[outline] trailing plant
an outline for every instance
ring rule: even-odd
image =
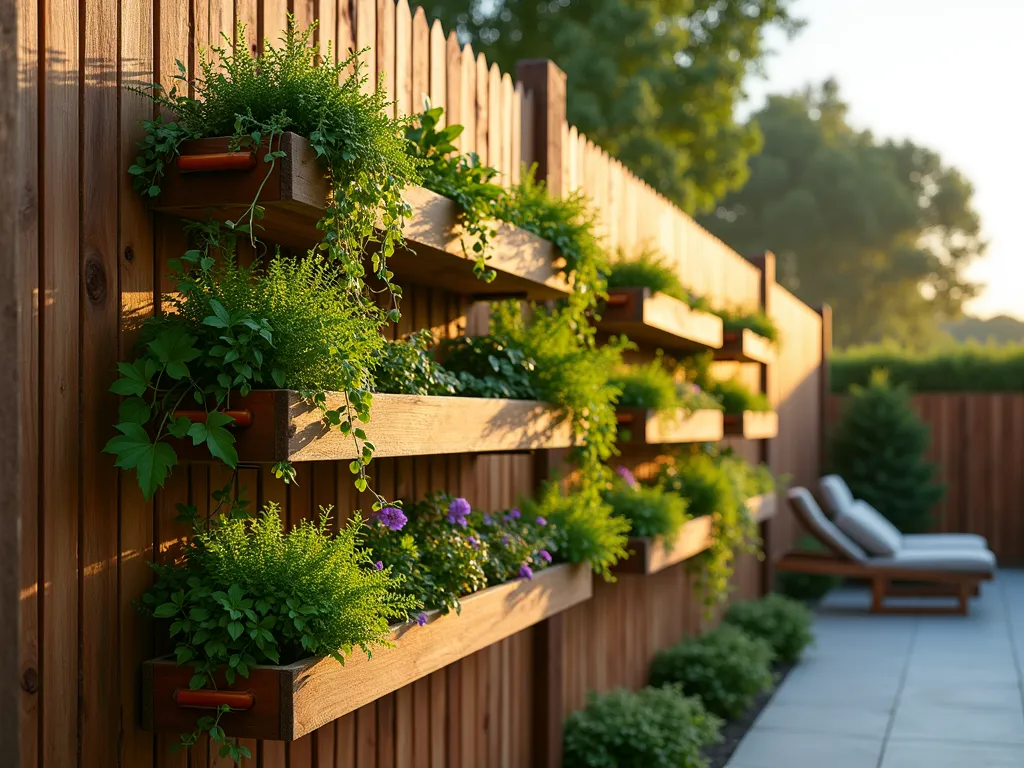
[[[763,640],[771,646],[777,660],[786,664],[792,664],[799,660],[805,648],[813,642],[814,638],[811,628],[813,621],[813,614],[803,603],[773,592],[760,599],[740,602],[731,605],[725,614],[724,621],[739,628],[749,635]]]
[[[364,284],[364,249],[370,241],[377,245],[370,257],[371,271],[394,296],[392,315],[397,320],[400,289],[392,283],[387,260],[403,242],[402,226],[410,211],[402,196],[405,187],[418,182],[417,161],[408,154],[404,131],[410,120],[390,118],[382,74],[377,89],[368,89],[358,51],[335,64],[329,48],[325,54],[312,42],[316,23],[300,32],[291,14],[278,47],[266,40],[261,54],[254,55],[245,41],[245,25],[238,24],[235,46],[226,35],[225,46],[212,48],[213,60],[201,50],[198,76],[191,81],[181,61],[170,92],[157,83],[142,91],[174,115],[174,121],[143,121],[148,135],[139,143],[140,154],[129,170],[144,196],[158,197],[166,168],[174,161],[186,139],[230,136],[232,149],[259,152],[269,167],[265,181],[284,155],[280,140],[286,130],[307,137],[330,185],[325,213],[316,226],[324,233],[316,251],[340,263],[351,300],[369,304],[372,300]],[[263,213],[255,198],[235,224],[244,224],[252,237]]]
[[[459,378],[436,361],[432,353],[435,343],[432,332],[427,328],[408,335],[405,339],[385,344],[375,372],[375,391],[390,394],[433,396],[451,396],[459,394],[463,388]]]
[[[706,768],[707,763],[700,753],[702,749],[719,741],[721,720],[706,710],[699,698],[685,696],[678,686],[646,687],[637,692],[618,689],[602,694],[590,693],[586,708],[569,715],[565,722],[563,760],[564,768],[623,768],[638,766],[646,768]]]
[[[401,578],[389,569],[375,569],[362,540],[364,524],[357,513],[336,535],[330,532],[330,508],[322,508],[319,520],[306,520],[285,532],[277,505],[269,504],[258,517],[216,516],[208,520],[198,519],[193,508],[182,507],[183,519],[192,520],[195,532],[173,564],[151,563],[156,575],[155,584],[142,596],[141,611],[165,623],[178,665],[190,664],[194,669],[189,688],[215,687],[221,674],[230,686],[257,664],[286,665],[311,656],[330,656],[342,662],[357,647],[369,655],[374,648],[389,646],[389,621],[407,613],[413,601],[402,593]],[[182,736],[183,746],[191,746],[205,732],[220,746],[220,754],[236,761],[251,756],[247,748],[228,742],[218,723],[224,709],[198,719],[197,731]]]
[[[741,414],[745,411],[766,412],[771,410],[771,406],[766,396],[762,393],[754,391],[737,377],[713,382],[709,390],[720,402],[726,414]]]
[[[195,446],[204,445],[212,457],[234,468],[238,461],[227,410],[234,395],[245,396],[253,389],[290,387],[323,411],[326,424],[339,428],[356,442],[361,458],[351,464],[360,491],[367,488],[365,468],[374,451],[361,429],[353,426],[354,418],[369,421],[371,370],[384,344],[379,330],[385,319],[349,302],[344,276],[339,265],[312,258],[294,259],[274,255],[263,268],[239,266],[234,257],[237,235],[212,224],[196,224],[189,227],[201,244],[170,264],[177,291],[163,297],[169,311],[142,321],[135,361],[118,363],[119,376],[110,390],[124,397],[119,410],[118,433],[104,448],[122,469],[135,470],[142,493],[149,499],[178,461],[171,439],[191,439]],[[327,408],[327,391],[344,392],[345,402],[341,408]],[[287,462],[275,466],[278,476],[288,481],[295,474]],[[200,411],[196,419],[182,413],[185,409]]]
[[[765,338],[777,347],[781,339],[779,330],[773,320],[760,310],[749,312],[741,310],[718,309],[712,311],[723,320],[723,330],[728,333],[737,333],[747,329]]]
[[[534,360],[511,339],[498,335],[483,336],[462,336],[442,342],[438,350],[438,355],[458,379],[461,392],[466,396],[515,399],[538,399],[537,366]]]
[[[688,639],[656,654],[651,665],[650,684],[654,686],[679,684],[685,694],[698,696],[709,712],[726,719],[738,719],[748,710],[757,695],[770,689],[775,682],[771,667],[775,658],[771,646],[763,640],[748,635],[735,626],[725,624],[700,637]]]
[[[736,557],[742,553],[760,555],[760,540],[755,519],[746,503],[745,478],[731,465],[732,459],[714,456],[706,451],[695,451],[678,456],[673,462],[662,465],[658,481],[670,492],[677,494],[687,501],[689,513],[694,517],[708,515],[712,516],[712,544],[705,554],[694,562],[699,564],[698,583],[708,608],[725,600],[728,595]]]
[[[425,99],[423,112],[415,116],[415,123],[406,128],[410,154],[419,161],[423,186],[454,201],[461,208],[460,222],[462,226],[461,244],[465,255],[474,259],[474,274],[486,282],[494,281],[497,272],[487,266],[490,242],[498,230],[495,224],[496,207],[505,191],[492,180],[499,174],[496,169],[483,165],[476,153],[460,154],[453,142],[464,132],[464,126],[455,124],[437,128],[444,112],[442,107],[431,107],[429,99]]]
[[[674,542],[683,526],[689,518],[686,501],[678,495],[667,491],[659,485],[645,486],[635,482],[631,482],[620,473],[618,478],[604,494],[604,499],[612,508],[615,515],[628,521],[630,525],[630,535],[636,537],[650,537],[661,536],[670,544]]]

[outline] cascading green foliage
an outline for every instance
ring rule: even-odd
[[[500,335],[493,334],[486,336],[464,336],[442,341],[436,353],[458,379],[462,393],[467,396],[491,398],[524,399],[538,399],[540,395],[537,384],[537,364],[515,342]]]
[[[917,533],[929,530],[933,521],[932,510],[945,496],[945,486],[936,483],[937,466],[925,457],[930,441],[930,430],[914,412],[906,386],[891,386],[885,371],[876,371],[866,387],[853,386],[840,419],[833,432],[830,448],[830,467],[847,482],[854,496],[873,506],[904,533]]]
[[[707,768],[707,763],[701,754],[702,749],[719,741],[721,720],[707,711],[698,697],[684,695],[678,685],[658,688],[646,687],[636,692],[619,689],[602,694],[590,693],[586,708],[571,714],[565,721],[563,767],[570,768]]]
[[[388,569],[376,570],[362,541],[363,523],[357,515],[335,535],[330,532],[330,509],[322,509],[319,521],[307,520],[285,532],[277,506],[271,503],[259,516],[237,519],[221,516],[205,522],[199,521],[179,560],[173,564],[151,564],[157,576],[153,587],[142,596],[141,610],[166,624],[178,664],[191,664],[195,669],[190,688],[216,687],[215,677],[221,673],[230,685],[257,664],[289,664],[310,656],[331,656],[341,661],[358,647],[365,653],[389,644],[389,621],[405,616],[413,602],[401,593],[401,580]],[[251,756],[246,748],[227,741],[218,723],[224,708],[198,720],[196,733],[182,735],[184,746],[192,746],[204,732],[220,745],[220,754],[236,760]]]
[[[790,664],[798,662],[804,649],[815,640],[811,629],[814,614],[802,603],[779,594],[773,593],[760,599],[738,602],[730,606],[723,618],[725,622],[737,627],[751,636],[765,641],[771,646],[779,662]]]
[[[780,331],[772,319],[760,310],[752,312],[741,310],[717,309],[712,311],[723,320],[723,331],[728,332],[738,332],[747,329],[767,339],[778,347],[781,340]]]
[[[169,312],[143,320],[138,342],[138,356],[132,363],[122,363],[111,391],[123,396],[117,428],[120,434],[109,440],[104,450],[115,455],[117,466],[136,472],[140,488],[149,499],[178,460],[169,438],[191,439],[196,446],[205,445],[211,456],[234,468],[238,461],[229,427],[234,419],[220,410],[230,407],[232,397],[257,389],[284,387],[294,389],[323,410],[326,420],[361,441],[366,437],[346,420],[345,409],[368,421],[372,368],[383,347],[380,329],[385,321],[382,312],[370,313],[348,301],[345,277],[337,263],[272,256],[265,268],[240,266],[234,259],[236,235],[212,225],[192,225],[191,230],[202,245],[170,263],[177,291],[163,298]],[[328,408],[324,397],[327,391],[345,392],[348,402],[344,409]],[[362,444],[363,461],[355,462],[354,471],[360,472],[372,453],[372,444]],[[177,411],[198,408],[205,416],[193,421]],[[275,470],[288,481],[294,473],[289,464],[281,464]],[[210,255],[214,248],[221,256],[216,260]],[[356,480],[365,489],[364,476]]]
[[[697,517],[708,515],[712,516],[712,545],[704,555],[696,561],[699,565],[698,582],[708,608],[725,600],[728,595],[736,557],[742,553],[760,555],[760,541],[755,520],[746,503],[750,489],[758,485],[749,479],[750,470],[745,462],[728,454],[714,455],[702,449],[677,456],[673,462],[662,465],[658,480],[667,491],[677,494],[686,500],[690,516]],[[761,470],[756,470],[757,477],[761,477]]]
[[[746,411],[765,412],[771,410],[771,405],[764,393],[756,392],[738,378],[731,378],[712,382],[708,391],[719,400],[726,414],[740,414]]]
[[[432,352],[435,342],[432,332],[428,328],[410,334],[404,339],[384,345],[375,373],[375,391],[380,393],[431,396],[452,396],[461,393],[462,386],[457,376],[436,361]]]
[[[603,495],[605,500],[612,508],[615,515],[628,521],[630,525],[630,535],[634,537],[662,537],[670,544],[674,542],[683,526],[690,517],[687,513],[687,501],[680,496],[667,491],[659,485],[649,486],[638,483],[628,474],[620,472],[619,476]]]

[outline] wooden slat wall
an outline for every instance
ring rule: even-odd
[[[1004,393],[928,393],[913,396],[912,403],[918,415],[931,428],[931,444],[926,455],[938,465],[938,480],[947,486],[945,499],[933,510],[936,532],[975,532],[986,537],[1002,565],[1016,565],[1024,562],[1024,505],[1024,474],[1019,470],[1024,462],[1024,394]],[[833,428],[840,416],[847,395],[833,395],[827,398],[827,430]]]
[[[130,359],[139,321],[159,310],[167,261],[186,247],[178,221],[149,214],[128,176],[142,120],[155,117],[152,105],[125,86],[170,81],[178,59],[194,74],[200,49],[234,36],[236,21],[247,24],[251,50],[259,50],[263,37],[277,38],[289,11],[303,24],[319,18],[318,41],[340,59],[363,46],[372,85],[382,73],[399,115],[420,110],[424,94],[467,128],[458,143],[501,171],[503,184],[517,180],[520,163],[535,159],[534,96],[408,4],[406,0],[60,0],[18,0],[17,159],[6,182],[17,196],[17,284],[24,310],[18,333],[21,409],[19,452],[22,465],[39,469],[21,474],[20,747],[22,768],[208,768],[225,764],[203,744],[188,755],[168,751],[175,738],[138,729],[140,662],[168,648],[132,605],[151,582],[150,561],[172,559],[186,531],[175,521],[175,504],[188,501],[205,510],[228,475],[218,467],[181,467],[152,502],[143,501],[132,479],[121,479],[101,451],[116,413],[116,399],[107,392],[117,359]],[[535,629],[499,643],[359,710],[292,744],[247,741],[258,766],[300,768],[422,768],[532,765]],[[646,579],[599,586],[595,600],[566,616],[568,708],[581,706],[586,688],[641,684],[651,651],[698,629],[701,615],[683,567]],[[652,237],[679,266],[686,283],[720,303],[752,306],[757,300],[760,272],[686,218],[568,126],[572,141],[564,174],[596,201],[609,242],[629,246]],[[377,486],[388,496],[415,497],[436,489],[464,495],[477,506],[494,509],[511,505],[535,487],[532,459],[526,455],[385,459],[372,465]],[[260,503],[278,501],[290,523],[314,513],[319,505],[334,505],[340,519],[367,502],[353,491],[346,467],[321,462],[299,467],[299,486],[284,487],[265,467],[245,467],[239,480]],[[440,290],[409,286],[397,335],[426,326],[447,337],[467,326],[470,309],[462,299]],[[738,594],[753,595],[761,589],[756,564],[743,562],[737,575]],[[781,319],[811,336],[813,322],[796,308]],[[806,429],[802,403],[782,423]],[[807,352],[792,375],[805,378],[814,358]],[[779,395],[803,402],[799,381]],[[807,459],[794,448],[789,463]],[[486,318],[473,312],[477,329]]]

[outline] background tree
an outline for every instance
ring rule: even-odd
[[[762,145],[756,123],[739,123],[734,118],[735,105],[743,97],[742,84],[748,73],[758,68],[765,55],[764,32],[770,26],[777,25],[792,35],[801,25],[788,11],[790,0],[516,0],[424,0],[420,3],[429,15],[458,30],[461,38],[510,73],[519,58],[548,58],[554,60],[568,75],[567,119],[651,185],[688,212],[709,211],[729,190],[738,189],[747,178],[747,161]]]
[[[766,106],[752,117],[764,135],[764,150],[750,161],[750,181],[740,190],[728,194],[713,215],[703,217],[702,223],[742,254],[770,248],[779,258],[780,281],[808,304],[830,303],[835,310],[835,341],[839,346],[891,338],[912,346],[931,343],[940,331],[940,321],[958,316],[962,305],[978,288],[964,277],[964,268],[984,251],[979,218],[972,205],[973,186],[957,169],[945,165],[937,153],[909,142],[878,141],[870,132],[854,130],[847,121],[847,108],[833,80],[795,95],[770,97]]]

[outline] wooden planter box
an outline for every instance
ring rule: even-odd
[[[288,155],[275,163],[272,171],[263,160],[264,151],[229,154],[229,138],[209,138],[184,143],[176,165],[169,168],[154,209],[195,220],[207,220],[209,214],[221,221],[239,218],[264,184],[258,200],[265,209],[258,237],[289,247],[307,249],[322,239],[315,225],[323,214],[329,185],[307,139],[293,133],[284,133],[280,146]],[[398,250],[388,262],[399,283],[405,281],[438,287],[467,296],[519,296],[537,300],[558,299],[571,291],[558,267],[562,260],[554,244],[516,227],[501,223],[491,243],[489,266],[498,272],[495,280],[487,284],[473,275],[474,260],[464,256],[458,206],[452,201],[418,186],[407,190],[404,197],[414,210],[404,229],[408,248]],[[208,168],[211,155],[227,156],[224,170],[190,170],[195,167]],[[473,240],[466,238],[466,249],[472,254]]]
[[[598,327],[604,332],[627,335],[633,341],[669,349],[720,348],[723,341],[722,320],[715,315],[694,310],[680,300],[661,294],[652,295],[648,288],[617,288],[609,290],[609,298]]]
[[[570,447],[572,443],[571,425],[552,405],[536,401],[459,397],[435,397],[377,394],[373,398],[370,423],[365,425],[366,437],[376,445],[376,457],[522,451]],[[241,463],[273,463],[286,460],[293,461],[349,460],[358,456],[353,437],[344,437],[337,427],[327,429],[320,411],[291,390],[262,390],[232,399],[230,412],[243,427],[236,427],[236,447]],[[191,460],[210,458],[204,449],[193,449],[190,441],[177,441],[179,456]],[[342,394],[332,393],[327,396],[328,408],[336,408],[345,402]]]
[[[716,360],[768,364],[775,362],[776,358],[776,348],[768,339],[747,329],[738,332],[726,332],[723,336],[723,343],[720,349],[716,350],[714,355]]]
[[[688,416],[681,412],[674,416],[649,409],[618,409],[617,414],[620,444],[633,445],[648,445],[699,442],[716,442],[723,438],[724,433],[722,412],[717,410],[698,410]]]
[[[778,432],[778,416],[776,412],[772,411],[761,412],[757,411],[745,411],[741,414],[724,414],[724,430],[726,436],[741,437],[748,439],[770,439],[776,437]]]
[[[538,572],[531,581],[515,580],[463,598],[461,615],[432,613],[426,626],[403,625],[392,632],[393,648],[375,650],[371,661],[357,649],[342,666],[331,658],[311,658],[286,666],[261,666],[252,668],[247,679],[239,678],[233,688],[225,686],[217,691],[187,692],[192,667],[178,667],[170,657],[148,661],[143,666],[142,725],[147,730],[183,732],[192,730],[203,709],[179,704],[177,698],[204,698],[207,707],[216,707],[221,700],[217,693],[229,692],[224,701],[247,708],[226,713],[220,722],[228,736],[292,741],[356,709],[592,597],[592,573],[587,566],[558,565]]]
[[[748,499],[747,505],[757,522],[763,522],[774,517],[777,511],[777,495],[773,492],[764,494]]]
[[[667,545],[662,537],[630,538],[628,548],[631,553],[628,559],[621,561],[612,569],[616,575],[630,575],[653,574],[691,558],[708,548],[711,544],[711,530],[712,518],[707,515],[690,520],[685,524],[672,545]]]

